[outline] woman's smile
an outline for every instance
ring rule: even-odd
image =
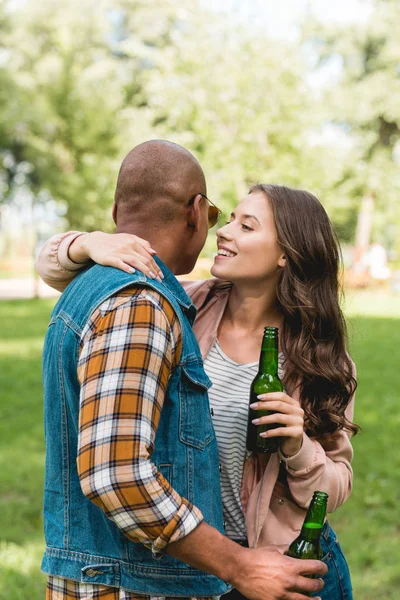
[[[237,254],[224,245],[218,244],[218,250],[216,256],[215,254],[215,259],[219,259],[232,258],[236,256]]]

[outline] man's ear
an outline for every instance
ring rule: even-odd
[[[115,200],[112,207],[112,217],[115,224],[116,226],[117,224],[117,206],[115,202]]]
[[[188,207],[187,216],[187,221],[190,227],[194,229],[195,232],[199,231],[201,223],[201,203],[203,199],[199,193],[195,198],[192,204]]]
[[[286,263],[286,258],[285,254],[281,254],[278,260],[278,266],[282,268],[285,267]]]

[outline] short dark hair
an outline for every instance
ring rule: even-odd
[[[136,219],[146,220],[151,215],[153,219],[168,222],[176,218],[183,204],[187,202],[191,196],[197,193],[206,193],[206,185],[203,171],[198,161],[188,150],[177,144],[163,140],[152,140],[137,146],[130,151],[122,163],[119,173],[115,195],[115,201],[119,213],[134,213]]]

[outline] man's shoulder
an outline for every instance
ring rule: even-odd
[[[162,313],[165,319],[170,325],[175,324],[179,320],[173,307],[169,300],[159,291],[151,287],[140,284],[135,284],[118,291],[101,303],[91,315],[90,321],[94,322],[115,312],[122,312],[126,313],[126,319],[129,319],[131,312],[134,307],[140,307],[147,309],[148,319],[151,323],[152,316],[158,313]]]

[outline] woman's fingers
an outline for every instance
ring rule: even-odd
[[[277,401],[259,402],[252,404],[251,407],[254,410],[258,410],[277,411],[281,413],[288,414],[297,414],[304,417],[304,412],[302,408],[297,404],[288,404],[287,402]]]
[[[115,268],[119,269],[127,273],[134,273],[135,269],[131,266],[123,261],[122,259],[116,258],[112,258],[107,264],[107,266],[111,266]]]
[[[265,398],[272,398],[268,401],[259,401],[250,406],[257,411],[267,411],[271,414],[261,416],[251,421],[257,426],[264,425],[274,425],[275,427],[265,432],[260,433],[260,437],[278,437],[302,439],[304,428],[304,411],[301,407],[298,402],[286,394],[278,392],[278,393],[265,394],[260,397]]]
[[[127,272],[133,272],[128,268],[130,267],[137,269],[151,278],[156,278],[162,281],[163,277],[162,272],[157,264],[144,248],[138,245],[136,250],[129,251],[129,249],[124,248],[124,251],[116,249],[110,252],[108,259],[103,261],[103,264],[107,264],[123,270]],[[124,266],[122,268],[122,262]]]
[[[161,282],[163,278],[159,273],[161,272],[158,266],[154,267],[154,261],[150,260],[146,257],[140,253],[135,254],[122,256],[121,259],[127,264],[148,276],[153,279],[157,278]]]
[[[259,419],[257,423],[252,422],[258,426],[267,425],[274,426],[274,427],[264,432],[259,433],[261,437],[274,437],[281,436],[286,437],[301,438],[304,430],[304,423],[301,419],[293,417],[281,415],[276,414]]]
[[[120,258],[110,258],[110,265],[120,269],[128,273],[132,273],[138,270],[152,279],[156,279],[162,283],[162,278],[158,274],[153,271],[152,270],[151,265],[146,264],[140,255],[134,256],[123,256]]]
[[[93,232],[87,235],[86,245],[89,257],[95,262],[104,265],[119,268],[127,272],[131,272],[129,265],[140,270],[147,275],[154,278],[158,277],[163,278],[162,272],[153,257],[156,252],[151,247],[149,242],[137,236],[129,234],[108,234],[101,232]]]
[[[139,255],[142,262],[148,270],[146,273],[147,274],[151,272],[162,279],[164,277],[162,272],[160,268],[152,256],[149,252],[148,249],[138,243],[137,242],[136,248],[132,253],[132,260],[136,256],[135,252]],[[130,259],[129,264],[141,270],[141,268],[134,264]]]
[[[259,433],[260,437],[281,437],[298,438],[300,439],[303,435],[303,427],[297,426],[289,427],[283,426],[285,427],[278,427],[269,430],[265,432]]]
[[[303,424],[303,419],[298,415],[290,415],[277,412],[267,416],[262,416],[258,418],[253,420],[253,424],[259,425],[277,423],[277,424],[292,425]]]
[[[293,405],[299,405],[299,402],[287,394],[283,392],[271,392],[269,393],[261,394],[257,396],[258,399],[262,401],[279,401],[287,403]]]

